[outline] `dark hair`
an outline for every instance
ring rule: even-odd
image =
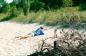
[[[43,27],[41,27],[39,28],[43,29]]]

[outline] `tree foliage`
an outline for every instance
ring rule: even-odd
[[[5,3],[4,1],[3,6],[4,7],[0,8],[0,12],[5,12],[5,13],[10,11],[10,9],[11,11],[13,7],[17,7],[15,8],[19,11],[22,11],[24,14],[25,15],[29,14],[28,13],[28,11],[38,11],[42,9],[48,10],[51,9],[56,9],[61,7],[65,7],[76,6],[80,6],[81,9],[86,9],[86,5],[85,7],[86,3],[86,0],[12,0],[14,1],[10,4]]]

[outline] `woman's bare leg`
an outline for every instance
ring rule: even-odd
[[[32,37],[32,34],[29,34],[24,36],[20,36],[14,37],[18,39],[20,39],[18,40],[29,38],[27,37]]]

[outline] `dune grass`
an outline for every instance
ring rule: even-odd
[[[6,17],[7,15],[8,14],[1,13],[0,16],[0,20]]]
[[[86,20],[86,11],[81,11],[80,12],[79,7],[64,7],[66,8],[61,8],[56,10],[52,10],[52,9],[47,11],[43,10],[41,10],[37,12],[29,12],[27,16],[25,16],[22,14],[18,15],[18,16],[11,19],[10,20],[10,21],[14,21],[22,23],[32,23],[36,22],[40,24],[50,25],[51,26],[62,25],[68,27],[72,24],[78,24],[84,22],[85,24]],[[1,16],[1,18],[2,18],[2,17]]]

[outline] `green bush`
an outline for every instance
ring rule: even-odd
[[[11,9],[10,5],[5,3],[4,4],[2,8],[2,12],[5,13],[9,12]]]
[[[37,11],[38,11],[43,8],[44,8],[44,3],[37,0],[33,0],[30,5],[30,10]]]
[[[63,0],[63,6],[68,7],[73,5],[73,4],[72,0]]]
[[[86,2],[82,3],[80,5],[80,10],[86,10]]]

